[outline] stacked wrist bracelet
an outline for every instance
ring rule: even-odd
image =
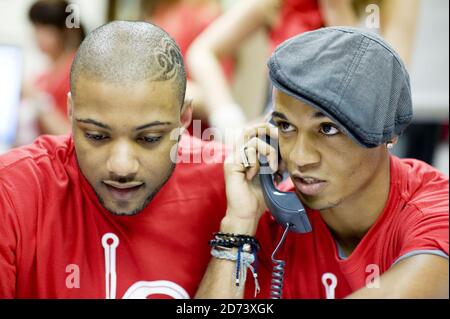
[[[255,296],[259,293],[260,289],[258,281],[257,268],[257,253],[261,247],[255,237],[245,235],[220,233],[219,233],[213,233],[214,238],[208,242],[212,248],[211,253],[213,257],[226,260],[236,261],[235,284],[238,289],[244,289],[246,279],[247,269],[251,269],[255,283]],[[235,247],[237,251],[234,250]]]
[[[213,234],[214,238],[209,243],[211,247],[217,247],[219,246],[227,248],[237,248],[242,247],[243,251],[251,253],[259,251],[260,247],[259,243],[258,243],[257,239],[251,236],[234,234],[229,234],[217,232]]]

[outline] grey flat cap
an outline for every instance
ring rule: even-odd
[[[318,109],[338,124],[344,132],[362,146],[370,148],[385,143],[402,134],[412,119],[412,105],[409,75],[398,54],[382,39],[376,35],[351,28],[335,27],[333,28],[324,28],[289,39],[278,47],[268,62],[271,81],[275,88]]]

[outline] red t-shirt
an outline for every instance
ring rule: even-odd
[[[276,25],[274,25],[270,33],[270,52],[273,52],[278,45],[290,38],[308,31],[312,31],[323,27],[323,21],[318,0],[283,0],[283,5],[281,9],[278,21]]]
[[[29,146],[13,150],[0,158],[0,298],[123,298],[171,297],[178,298],[193,297],[203,276],[210,258],[210,251],[207,242],[218,228],[226,209],[226,200],[223,171],[223,161],[224,153],[221,145],[202,142],[185,134],[180,143],[179,158],[191,158],[191,164],[179,162],[172,176],[154,198],[145,210],[134,216],[113,216],[101,206],[93,190],[82,175],[76,161],[72,137],[42,137]],[[208,164],[199,160],[202,151],[208,155]]]
[[[336,277],[335,298],[343,298],[368,284],[375,285],[374,276],[383,274],[396,262],[409,256],[420,254],[436,254],[448,259],[449,239],[449,181],[447,177],[427,164],[416,160],[391,157],[391,173],[390,194],[383,212],[357,246],[353,253],[345,259],[340,258],[338,247],[330,232],[318,211],[306,210],[312,226],[312,232],[307,234],[297,234],[290,232],[276,258],[286,261],[284,281],[283,298],[326,298],[326,287],[332,283],[328,280],[325,286],[322,282],[324,274],[330,273]],[[281,237],[283,230],[269,213],[265,213],[261,220],[257,235],[262,247],[259,257],[258,273],[261,286],[260,298],[268,298],[270,294],[270,282],[273,265],[270,257]],[[251,299],[254,294],[253,281],[249,275],[246,297]],[[293,184],[289,182],[283,190],[294,190]]]

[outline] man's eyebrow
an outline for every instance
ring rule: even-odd
[[[328,116],[325,115],[325,114],[319,111],[317,112],[315,112],[312,116],[312,118],[317,119],[323,118]]]
[[[138,131],[149,128],[156,126],[165,126],[173,124],[171,122],[167,122],[153,121],[155,122],[150,122],[152,123],[145,124],[134,129],[136,130],[134,131]]]
[[[81,123],[90,124],[97,126],[101,128],[111,130],[111,128],[107,125],[105,124],[92,119],[76,119],[76,121]]]
[[[272,117],[277,117],[283,119],[287,121],[288,120],[286,116],[287,115],[285,115],[282,113],[275,111],[273,112],[272,113]]]
[[[104,129],[111,130],[110,126],[108,126],[108,125],[92,119],[76,119],[77,122],[94,125]],[[155,121],[150,123],[142,125],[136,128],[135,127],[135,131],[139,131],[148,128],[156,126],[161,126],[170,125],[173,123],[169,122],[167,122]]]
[[[325,115],[325,114],[319,111],[318,112],[314,112],[311,117],[311,118],[316,119],[320,119],[328,116]],[[288,118],[282,113],[275,111],[272,113],[272,117],[277,117],[285,120],[288,121]]]

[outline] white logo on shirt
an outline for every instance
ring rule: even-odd
[[[123,299],[146,299],[153,295],[166,295],[175,299],[190,299],[189,294],[179,285],[170,281],[163,280],[159,281],[139,281],[132,285],[126,292],[123,297]],[[116,297],[117,282],[116,265],[116,250],[120,242],[118,237],[112,233],[105,233],[102,238],[102,244],[105,254],[105,265],[106,299],[115,299]]]
[[[322,284],[324,285],[326,294],[326,299],[335,299],[335,289],[337,286],[337,278],[334,274],[330,273],[324,273],[322,276]]]
[[[187,292],[180,286],[173,282],[169,281],[139,281],[132,285],[123,296],[123,299],[146,299],[152,295],[166,295],[171,297],[175,299],[188,299],[190,298]]]
[[[369,274],[366,278],[366,287],[370,289],[376,288],[380,288],[380,269],[378,265],[374,264],[370,264],[366,266],[365,272]]]

